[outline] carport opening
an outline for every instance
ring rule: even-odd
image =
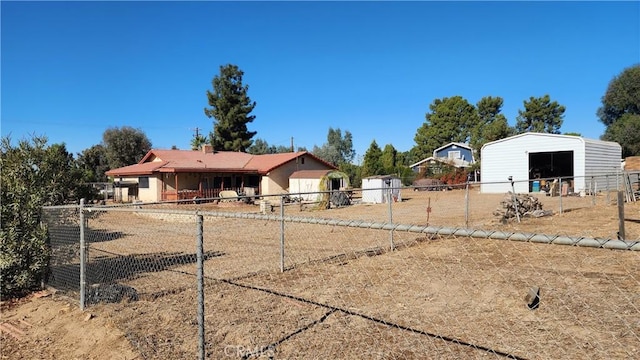
[[[529,186],[531,192],[533,189],[533,181],[537,180],[541,180],[541,183],[550,181],[550,179],[555,179],[561,177],[563,181],[573,181],[574,171],[573,151],[558,151],[556,152],[545,152],[529,153],[529,180],[531,180]]]

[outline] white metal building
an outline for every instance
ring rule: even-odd
[[[391,189],[391,194],[395,202],[396,201],[401,201],[401,191],[402,183],[400,178],[390,175],[384,175],[380,176],[373,176],[362,179],[362,203],[386,203],[390,187]]]
[[[516,193],[527,193],[532,191],[532,183],[537,179],[560,178],[567,181],[571,184],[573,192],[582,194],[591,189],[604,190],[608,188],[615,189],[617,185],[615,173],[619,173],[622,154],[622,149],[618,143],[584,138],[576,136],[539,133],[524,133],[485,144],[481,150],[481,193],[503,193],[511,190],[511,185],[507,178],[512,177]]]

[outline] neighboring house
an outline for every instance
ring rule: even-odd
[[[347,175],[341,172],[334,170],[300,170],[293,173],[289,178],[289,192],[295,197],[299,197],[304,201],[320,201],[322,196],[320,192],[324,191],[343,190],[349,186],[349,180]]]
[[[620,171],[620,166],[622,151],[619,143],[584,138],[576,136],[528,132],[485,144],[481,150],[482,157],[481,168],[482,181],[481,186],[481,193],[504,193],[512,190],[509,176],[513,178],[515,192],[535,192],[534,182],[540,183],[546,179],[562,179],[573,192],[583,194],[592,186],[600,190],[617,189],[617,175]]]
[[[376,176],[372,176],[362,179],[362,203],[388,203],[389,190],[391,194],[393,201],[401,201],[401,192],[402,182],[399,177],[391,175],[380,175]]]
[[[334,166],[306,151],[287,153],[256,155],[229,151],[213,152],[211,145],[205,145],[202,150],[162,150],[152,149],[136,164],[107,171],[106,174],[114,179],[116,191],[126,195],[119,200],[140,200],[145,202],[168,201],[185,199],[218,197],[221,190],[232,190],[245,195],[274,195],[287,192],[290,175],[299,170],[334,170]]]
[[[432,154],[434,155],[409,166],[415,173],[423,172],[430,168],[435,169],[441,168],[444,164],[453,166],[457,168],[464,168],[469,167],[476,162],[475,161],[472,148],[465,144],[453,142],[434,150]]]

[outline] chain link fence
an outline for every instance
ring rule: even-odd
[[[362,203],[359,189],[349,193],[352,205],[319,209],[316,204],[290,200],[292,195],[272,198],[268,206],[224,199],[199,199],[198,203],[133,204],[127,205],[54,207],[45,209],[53,253],[48,284],[80,300],[80,306],[107,312],[144,359],[169,358],[271,358],[276,359],[319,358],[420,359],[424,358],[601,359],[640,357],[640,209],[636,203],[626,203],[627,240],[617,238],[620,224],[618,206],[604,194],[562,197],[563,209],[560,214],[558,196],[537,196],[555,215],[502,222],[493,213],[508,194],[480,194],[475,184],[458,189],[449,191],[417,191],[403,187],[401,199],[378,204]]]

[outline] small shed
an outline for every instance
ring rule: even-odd
[[[528,132],[485,144],[481,150],[481,193],[502,193],[511,191],[511,185],[508,179],[511,175],[516,193],[536,192],[536,179],[561,179],[568,182],[574,193],[584,194],[595,183],[597,190],[615,189],[617,185],[615,174],[619,172],[622,154],[622,149],[618,143],[584,138],[577,136]]]
[[[333,170],[301,170],[293,173],[289,178],[289,192],[292,196],[301,198],[304,201],[319,201],[323,198],[319,192],[346,189],[349,185],[349,180],[347,175],[339,171]]]
[[[381,175],[377,176],[373,176],[362,179],[362,203],[386,203],[387,201],[389,191],[391,188],[391,194],[395,202],[396,201],[401,201],[401,191],[402,183],[399,177],[391,175]]]

